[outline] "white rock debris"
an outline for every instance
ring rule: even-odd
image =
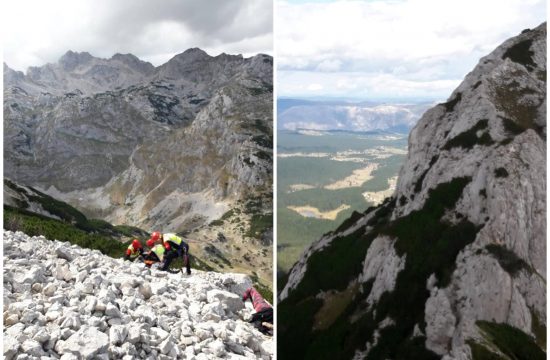
[[[21,232],[4,231],[4,318],[3,351],[5,359],[207,359],[271,359],[273,354],[273,340],[261,333],[242,319],[253,311],[241,301],[240,296],[251,284],[251,280],[243,274],[204,272],[196,270],[189,276],[147,269],[143,265],[108,257],[95,250],[84,249],[68,243],[47,240],[43,237],[30,237]]]

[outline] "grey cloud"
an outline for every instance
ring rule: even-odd
[[[52,44],[46,47],[36,43],[35,39],[23,36],[19,40],[17,28],[7,35],[17,40],[18,47],[4,48],[6,59],[41,59],[43,63],[33,63],[34,67],[47,62],[56,62],[68,50],[89,52],[97,57],[109,57],[118,52],[131,53],[143,59],[156,59],[164,62],[174,55],[192,47],[197,47],[232,53],[248,53],[269,52],[272,48],[273,14],[273,0],[157,0],[80,0],[87,10],[73,13],[54,2],[52,6],[59,6],[59,16],[82,20],[70,28],[64,28],[64,22],[57,19],[48,20],[46,28],[40,29],[45,35],[50,37]],[[25,23],[26,19],[21,19],[21,26],[33,26]],[[19,64],[14,64],[18,70],[24,70]],[[166,31],[160,29],[172,29]]]
[[[112,1],[102,0],[96,2],[105,17],[99,23],[105,35],[119,34],[123,38],[134,35],[149,25],[168,20],[184,24],[189,31],[204,39],[219,40],[226,42],[233,42],[246,37],[252,37],[272,32],[272,0],[266,0],[256,1],[238,0],[229,1],[225,0],[188,0],[184,1],[176,0],[153,1],[147,0],[132,0]],[[242,13],[252,15],[244,19]],[[250,14],[250,9],[255,10],[255,14]],[[238,19],[241,23],[234,23]]]

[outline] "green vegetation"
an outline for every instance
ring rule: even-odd
[[[268,124],[267,120],[257,119],[244,121],[239,124],[241,128],[241,129],[255,132],[259,131],[261,133],[270,135],[272,134],[272,130],[268,125]]]
[[[212,261],[223,268],[225,264],[226,265],[231,268],[231,263],[223,254],[220,250],[213,245],[209,243],[204,249],[208,254],[214,257]]]
[[[72,225],[67,223],[23,210],[17,209],[10,206],[4,205],[4,223],[7,229],[13,231],[21,231],[30,236],[37,236],[42,235],[51,240],[56,239],[60,241],[67,241],[73,244],[86,248],[99,250],[104,254],[113,257],[121,257],[126,249],[126,245],[109,236],[92,233],[87,232]]]
[[[472,355],[473,360],[508,360],[500,354],[494,352],[490,350],[486,347],[470,339],[465,341],[470,347]]]
[[[431,159],[427,169],[423,172],[421,176],[420,176],[415,184],[414,189],[415,193],[417,193],[421,191],[424,179],[427,174],[431,168],[435,163],[438,159],[438,155],[434,155]]]
[[[347,229],[357,222],[358,220],[364,216],[364,214],[356,211],[353,211],[349,218],[344,221],[335,231],[336,233],[341,232]]]
[[[505,86],[497,84],[492,84],[492,89],[494,93],[494,98],[497,109],[507,114],[507,116],[501,118],[504,129],[511,135],[517,135],[528,129],[534,129],[541,137],[544,136],[544,126],[538,125],[535,121],[538,116],[539,103],[531,101],[525,101],[525,96],[532,95],[540,92],[536,89],[521,86],[517,81],[513,81]],[[522,72],[517,72],[517,76],[522,76]]]
[[[227,220],[233,217],[236,213],[235,209],[231,209],[222,215],[223,216],[219,218],[221,219],[213,220],[210,224],[210,226],[221,226]]]
[[[512,46],[502,55],[502,59],[508,58],[513,61],[520,64],[525,66],[527,69],[532,70],[535,65],[533,58],[534,52],[530,48],[532,44],[532,39],[528,39],[521,41]]]
[[[508,173],[506,169],[502,167],[501,167],[494,170],[495,177],[508,177],[509,174]]]
[[[454,98],[442,104],[445,108],[447,112],[452,112],[454,109],[457,103],[461,101],[462,95],[459,91]]]
[[[431,273],[435,273],[439,281],[439,286],[444,287],[448,284],[454,267],[454,260],[459,251],[474,240],[479,229],[470,222],[464,220],[457,224],[451,225],[440,220],[446,209],[452,208],[462,193],[463,188],[470,182],[471,178],[455,178],[451,182],[438,185],[435,189],[429,190],[429,197],[424,206],[421,210],[412,212],[408,215],[395,220],[381,232],[398,239],[396,243],[396,250],[399,256],[407,255],[407,264],[406,268],[411,267],[410,275],[414,277],[406,281],[419,280],[423,277],[427,278]],[[405,271],[399,275],[408,273]]]
[[[272,304],[274,304],[275,298],[274,300],[273,292],[269,287],[263,284],[255,272],[253,272],[253,273],[250,277],[256,290],[262,295],[262,297]]]
[[[482,119],[477,122],[472,128],[458,135],[451,139],[444,145],[443,150],[449,150],[455,147],[460,147],[466,149],[470,149],[476,144],[485,146],[493,144],[494,142],[490,135],[488,131],[483,132],[481,136],[478,136],[477,133],[488,128],[488,119]]]
[[[209,265],[207,263],[196,257],[191,254],[189,254],[189,258],[190,264],[192,270],[195,269],[203,271],[215,271],[215,269]],[[176,258],[171,262],[170,267],[171,270],[179,270],[185,267],[182,258]]]
[[[149,233],[137,227],[126,225],[115,225],[114,227],[115,231],[125,236],[136,238],[145,238],[149,236]]]
[[[485,321],[477,321],[476,324],[484,333],[487,341],[496,346],[502,354],[506,355],[509,359],[524,360],[531,360],[546,359],[546,353],[538,346],[533,338],[519,329],[504,323],[497,323]],[[482,357],[481,357],[478,359],[487,359]]]
[[[18,186],[9,180],[4,179],[4,184],[13,190],[27,197],[31,201],[40,204],[44,210],[53,215],[58,217],[64,222],[73,226],[87,233],[96,233],[105,236],[119,238],[126,236],[139,238],[148,236],[148,233],[136,227],[121,225],[115,226],[103,220],[97,219],[89,219],[82,213],[67,203],[58,200],[31,187],[28,188],[34,193],[29,193],[23,188]],[[18,205],[21,210],[26,209],[29,205],[25,202],[19,200]]]
[[[535,336],[536,342],[542,349],[546,349],[546,340],[547,332],[546,327],[544,323],[535,312],[530,308],[531,317],[532,321],[531,331]]]
[[[387,189],[389,178],[397,175],[406,155],[394,155],[384,159],[378,159],[368,154],[352,154],[353,158],[363,158],[368,162],[375,162],[380,165],[372,174],[373,178],[359,187],[347,188],[336,190],[327,190],[322,187],[347,177],[355,170],[365,168],[366,164],[348,161],[335,161],[327,157],[278,157],[278,205],[277,209],[278,223],[278,271],[287,272],[306,247],[324,234],[334,230],[355,211],[361,213],[373,204],[366,202],[362,193],[368,191],[376,192]],[[325,153],[333,155],[348,150],[362,152],[383,146],[406,150],[407,141],[405,137],[391,141],[381,140],[376,136],[365,134],[333,132],[325,136],[308,136],[293,132],[279,131],[277,144],[280,154],[289,153]],[[323,211],[331,211],[344,204],[351,207],[340,212],[335,220],[329,220],[303,216],[287,207],[309,205]],[[303,184],[316,186],[316,188],[298,191],[293,191],[290,185]]]
[[[531,267],[522,259],[517,256],[514,252],[509,250],[503,246],[496,244],[488,244],[485,248],[499,263],[500,265],[505,271],[514,276],[521,270],[531,270]]]
[[[245,235],[246,236],[255,238],[260,239],[263,233],[268,229],[273,227],[273,213],[268,213],[266,214],[256,214],[252,215],[250,222],[249,228]]]
[[[261,135],[254,136],[253,135],[252,140],[253,141],[259,145],[259,146],[267,148],[273,148],[273,140],[272,135],[263,134]]]
[[[414,326],[424,327],[424,307],[429,294],[425,284],[430,274],[435,273],[440,287],[446,286],[449,282],[458,252],[474,240],[479,228],[465,219],[456,225],[441,220],[446,210],[453,207],[461,196],[464,188],[472,180],[468,178],[456,178],[429,191],[429,196],[423,208],[390,222],[390,218],[396,200],[387,201],[376,209],[369,221],[372,230],[365,234],[365,228],[360,228],[348,236],[336,238],[326,247],[312,255],[308,260],[306,273],[296,289],[290,293],[288,298],[279,304],[279,345],[278,352],[280,356],[310,359],[323,358],[351,358],[356,350],[364,348],[366,341],[372,341],[372,337],[380,322],[388,317],[395,323],[379,330],[380,336],[376,345],[370,350],[369,359],[438,359],[437,355],[426,349],[424,337],[412,337]],[[362,270],[362,262],[371,243],[378,235],[388,235],[396,240],[395,249],[400,256],[406,256],[405,268],[398,274],[394,291],[383,293],[375,308],[368,310],[364,306],[372,285],[368,285],[353,298],[342,313],[329,328],[315,331],[312,327],[314,319],[324,316],[318,312],[324,304],[315,297],[322,290],[344,290]]]
[[[525,129],[517,124],[512,120],[508,118],[505,118],[501,117],[502,122],[503,126],[508,133],[514,135],[516,135],[522,133]]]

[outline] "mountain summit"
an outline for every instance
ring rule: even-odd
[[[334,232],[327,234],[310,246],[293,268],[281,293],[278,309],[278,353],[281,358],[291,355],[298,358],[437,359],[545,359],[546,329],[546,23],[506,41],[481,61],[446,101],[427,111],[410,134],[408,159],[401,170],[395,194],[378,207],[369,209],[363,214],[356,213]]]

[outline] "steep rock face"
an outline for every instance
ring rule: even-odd
[[[203,218],[211,220],[220,216],[232,201],[246,197],[250,190],[260,193],[271,187],[272,136],[272,58],[266,55],[258,55],[249,59],[223,54],[213,58],[199,49],[190,49],[156,68],[130,54],[117,54],[109,59],[98,59],[87,53],[68,52],[57,63],[29,69],[26,75],[12,70],[4,64],[4,163],[5,175],[21,183],[39,187],[51,194],[83,209],[90,215],[116,219],[127,213],[135,213],[136,226],[152,225],[146,213],[166,197],[173,196],[175,201],[190,203],[181,197],[194,197],[193,202],[206,203]],[[157,215],[159,225],[182,214],[180,208]],[[169,230],[181,230],[182,221],[170,225]]]
[[[401,171],[395,195],[380,206],[348,220],[337,230],[312,244],[293,268],[286,285],[280,295],[279,318],[279,355],[293,350],[306,357],[315,357],[322,351],[341,351],[334,356],[376,359],[417,358],[469,359],[490,356],[501,358],[544,358],[546,324],[546,23],[507,41],[480,62],[446,102],[431,109],[424,115],[410,134],[408,158]],[[293,339],[298,336],[312,345],[301,350]],[[296,306],[302,312],[301,325],[296,325]]]
[[[190,276],[168,273],[146,268],[141,264],[110,258],[97,252],[60,242],[47,240],[43,237],[30,237],[20,232],[5,231],[3,236],[4,252],[4,284],[3,303],[4,309],[3,352],[5,359],[29,358],[98,359],[215,359],[219,358],[238,359],[271,359],[273,351],[272,339],[262,334],[241,318],[250,316],[253,311],[241,301],[241,296],[252,281],[245,275],[196,271]]]

